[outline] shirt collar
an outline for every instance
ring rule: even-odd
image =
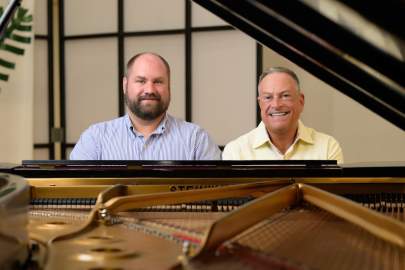
[[[170,117],[166,112],[165,115],[157,127],[152,134],[163,134],[167,127]],[[137,136],[144,136],[138,132],[137,131],[133,126],[133,125],[128,114],[127,113],[124,117],[124,121],[127,128]]]
[[[267,130],[263,122],[261,122],[257,128],[255,130],[253,147],[255,148],[259,148],[261,146],[266,143],[270,143],[270,140],[268,135]],[[300,119],[298,123],[298,128],[297,137],[295,141],[301,140],[307,143],[311,144],[315,143],[311,135],[311,130],[304,125]]]
[[[130,119],[128,114],[125,114],[123,118],[125,125],[127,128],[132,130],[132,123]]]
[[[301,140],[305,142],[310,144],[314,144],[314,138],[313,140],[311,129],[306,127],[302,122],[303,121],[299,120],[298,129],[298,140]]]
[[[268,142],[269,142],[269,138],[266,127],[265,126],[263,122],[260,122],[259,126],[255,129],[254,133],[254,138],[253,147],[256,148],[257,148]]]
[[[169,117],[167,113],[165,113],[165,115],[160,123],[156,129],[152,134],[163,134],[167,127],[168,121],[169,121]]]

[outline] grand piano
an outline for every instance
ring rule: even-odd
[[[22,165],[0,167],[0,209],[2,213],[0,223],[0,263],[4,269],[264,269],[405,269],[405,163],[337,165],[334,161],[306,161],[217,161],[213,162],[135,161],[23,161]],[[331,17],[315,1],[205,0],[193,0],[266,46],[278,52],[405,131],[405,81],[403,16],[405,9],[404,1],[385,1],[382,9],[378,3],[354,1],[324,1],[346,17],[344,21]],[[363,27],[375,27],[389,42],[390,46],[383,46],[357,30]]]

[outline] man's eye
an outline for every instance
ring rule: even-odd
[[[143,83],[141,84],[145,83],[145,80],[136,80],[136,83]]]
[[[154,84],[162,84],[164,82],[160,80],[158,80],[154,82],[156,83]]]

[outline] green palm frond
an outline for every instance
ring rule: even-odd
[[[26,44],[30,44],[32,40],[30,33],[32,29],[33,16],[27,12],[29,10],[22,7],[19,7],[14,15],[14,16],[7,28],[4,35],[0,40],[0,50],[4,50],[17,55],[23,55],[25,51],[24,47],[17,46],[13,44],[7,43],[8,39],[19,43]],[[9,69],[14,69],[16,64],[0,57],[0,66]],[[4,74],[0,72],[0,81],[7,81],[9,77],[9,74]],[[18,33],[14,33],[15,30],[22,32],[28,32],[26,36],[22,34]],[[0,17],[4,11],[3,7],[0,7]]]

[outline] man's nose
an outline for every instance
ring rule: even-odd
[[[279,98],[280,97],[274,96],[270,102],[270,106],[273,107],[277,108],[278,107],[281,105],[281,99]]]
[[[148,93],[152,93],[156,91],[154,83],[149,81],[150,82],[145,83],[144,90],[144,92]]]

